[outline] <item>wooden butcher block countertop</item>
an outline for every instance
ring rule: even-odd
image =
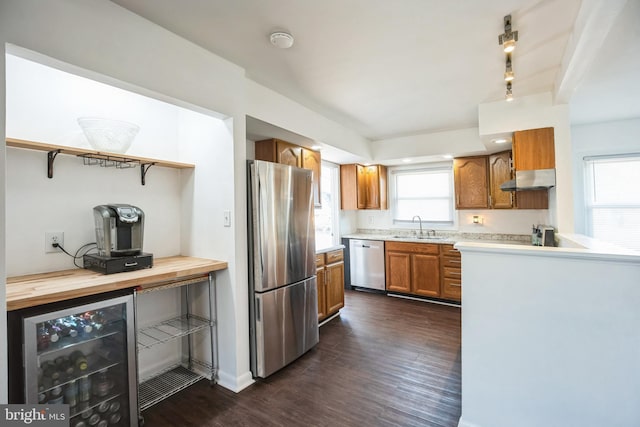
[[[223,261],[181,256],[154,259],[153,268],[107,275],[83,269],[75,269],[7,278],[6,301],[8,311],[108,292],[128,288],[135,288],[146,289],[200,276],[205,277],[210,272],[226,269],[228,265]]]

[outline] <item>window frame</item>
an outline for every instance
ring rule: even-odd
[[[447,172],[450,191],[448,199],[448,204],[451,221],[435,221],[422,218],[422,227],[427,228],[443,230],[452,230],[457,229],[458,223],[458,216],[455,207],[455,191],[453,171],[453,162],[436,162],[438,163],[420,164],[390,167],[389,170],[389,193],[391,216],[393,227],[400,228],[418,229],[421,225],[411,220],[400,219],[396,218],[398,210],[397,183],[397,178],[399,175],[416,174],[422,172]]]
[[[321,163],[321,182],[324,175],[325,177],[325,170],[329,169],[332,176],[333,176],[331,188],[327,189],[323,188],[326,186],[321,185],[321,200],[322,198],[322,192],[326,192],[333,195],[333,200],[331,212],[332,218],[331,225],[331,234],[332,246],[336,246],[341,243],[340,226],[340,182],[339,165],[328,161],[322,160]],[[317,228],[316,230],[316,238],[317,236]]]
[[[594,238],[594,230],[593,215],[594,209],[622,209],[629,208],[640,209],[640,203],[599,203],[594,200],[595,187],[594,184],[594,165],[599,162],[605,162],[608,160],[618,161],[626,159],[634,159],[640,162],[640,153],[623,153],[583,156],[584,188],[584,199],[583,204],[584,210],[584,231],[587,236]]]

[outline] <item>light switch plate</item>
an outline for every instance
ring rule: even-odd
[[[225,210],[224,213],[224,226],[226,227],[230,227],[231,225],[231,211],[227,210]]]

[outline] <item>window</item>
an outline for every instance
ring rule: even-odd
[[[403,222],[411,222],[413,217],[417,214],[425,222],[443,225],[454,225],[454,206],[453,175],[451,166],[435,166],[430,168],[412,169],[396,169],[391,171],[392,197],[392,206],[394,223]]]
[[[339,170],[337,165],[326,162],[322,162],[321,169],[321,207],[316,206],[315,211],[316,247],[318,249],[329,247],[339,244],[339,191],[338,187],[339,183]]]
[[[634,250],[640,250],[640,154],[629,155],[590,157],[585,158],[586,220],[586,226],[587,234],[595,238]]]

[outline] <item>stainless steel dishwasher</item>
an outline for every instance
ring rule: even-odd
[[[367,288],[379,290],[385,290],[385,270],[384,247],[384,241],[351,239],[349,247],[350,257],[351,286],[363,288]]]

